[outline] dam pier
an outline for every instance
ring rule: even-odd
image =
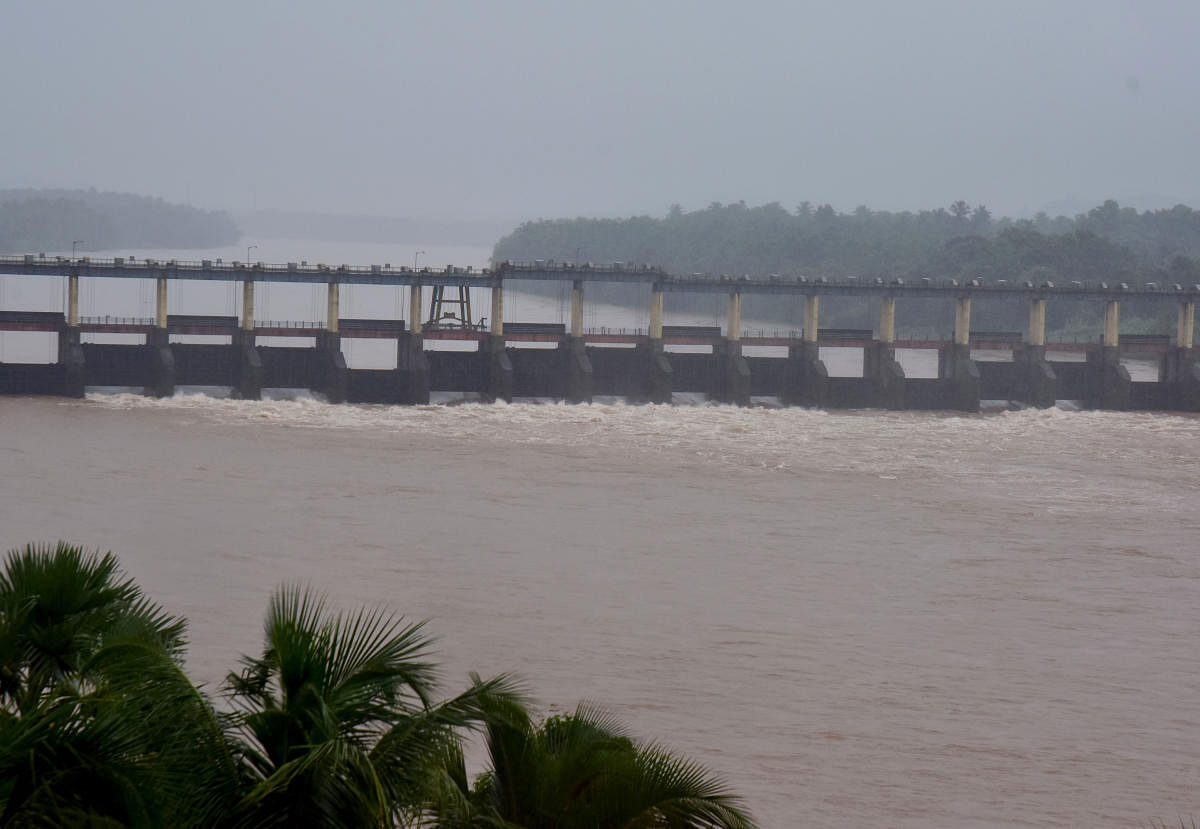
[[[309,388],[333,402],[428,404],[431,392],[473,393],[488,401],[535,397],[581,403],[612,395],[636,402],[670,403],[674,393],[702,394],[716,401],[748,406],[754,396],[775,396],[787,406],[979,411],[981,400],[1004,400],[1045,409],[1066,398],[1095,409],[1200,411],[1200,357],[1193,340],[1200,285],[1000,282],[933,280],[678,277],[648,266],[504,262],[491,269],[358,267],[51,257],[0,257],[0,275],[30,279],[58,278],[64,282],[64,307],[56,311],[0,310],[0,332],[49,332],[57,335],[57,360],[47,363],[0,363],[0,394],[82,396],[89,386],[133,387],[167,397],[179,386],[225,386],[244,399],[258,399],[265,388]],[[589,285],[629,282],[649,288],[649,324],[645,330],[584,329],[584,307]],[[80,314],[80,279],[136,279],[153,286],[155,317],[85,317]],[[504,288],[515,281],[556,282],[570,286],[569,324],[506,320]],[[275,283],[324,284],[325,319],[292,323],[264,321],[255,316],[256,291]],[[186,279],[240,284],[240,312],[229,316],[168,314],[167,293]],[[953,336],[948,341],[896,338],[897,299],[938,298],[953,300]],[[1062,299],[1102,304],[1103,326],[1095,343],[1047,343],[1045,333],[1046,305]],[[410,319],[341,317],[341,290],[353,284],[408,287]],[[745,296],[803,297],[799,328],[772,335],[742,331],[742,303]],[[1173,335],[1119,335],[1121,302],[1133,298],[1174,305],[1178,322]],[[727,301],[724,326],[668,325],[663,300],[671,293],[713,294]],[[870,331],[820,328],[821,297],[855,297],[879,301],[878,325]],[[1029,306],[1025,332],[972,331],[972,304],[1015,299]],[[342,340],[355,338],[394,340],[397,367],[385,370],[348,368]],[[819,352],[823,346],[862,349],[862,377],[830,376]],[[457,295],[468,309],[471,289],[489,292],[489,315],[478,323],[465,314],[437,314],[444,294]],[[935,349],[939,358],[936,378],[906,377],[897,349]],[[1134,381],[1122,361],[1129,357],[1158,362],[1158,380]],[[87,341],[94,334],[137,335],[142,343],[114,344]],[[282,347],[259,342],[268,337],[306,338],[312,347]],[[221,338],[217,344],[177,342],[177,338]],[[420,313],[427,296],[433,300],[428,319]],[[762,345],[787,356],[759,356]],[[440,341],[458,341],[454,351],[436,347]],[[1011,354],[1011,359],[979,359],[985,354]]]

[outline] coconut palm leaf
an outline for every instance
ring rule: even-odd
[[[428,823],[441,829],[464,829],[468,827],[517,826],[526,829],[652,829],[752,829],[756,824],[723,783],[699,766],[653,745],[638,747],[608,712],[582,705],[571,715],[551,718],[537,727],[521,712],[495,707],[486,721],[487,745],[493,768],[478,779],[473,790],[467,791],[460,756],[446,755],[436,789],[438,793],[427,814]]]
[[[429,645],[422,623],[411,624],[385,611],[367,610],[349,614],[330,614],[322,597],[299,586],[288,586],[275,593],[268,608],[263,655],[243,659],[241,672],[228,677],[227,689],[237,712],[232,738],[253,782],[239,802],[233,826],[269,826],[298,821],[311,826],[389,826],[403,819],[427,789],[429,771],[445,747],[455,741],[454,730],[479,718],[485,699],[509,692],[506,678],[476,683],[466,693],[441,703],[431,703],[436,690],[433,666],[426,658]]]
[[[32,545],[8,552],[0,578],[0,703],[19,710],[32,710],[59,682],[87,680],[80,673],[82,666],[101,644],[104,635],[113,633],[118,626],[137,627],[156,636],[165,652],[177,657],[182,650],[185,623],[144,598],[140,589],[130,579],[122,578],[114,555],[83,552],[82,548],[59,542],[56,546]]]

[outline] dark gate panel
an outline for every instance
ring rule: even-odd
[[[908,408],[914,410],[945,410],[953,407],[953,396],[954,390],[952,381],[923,378],[912,378],[905,381],[905,401]]]
[[[0,395],[56,395],[62,393],[65,381],[63,368],[58,364],[8,364],[0,363]]]
[[[779,395],[782,391],[788,362],[786,358],[752,357],[745,357],[751,372],[751,394],[756,396]]]
[[[152,382],[151,359],[150,349],[144,345],[120,345],[89,343],[83,343],[82,347],[85,363],[85,386],[113,386],[144,387]]]
[[[646,370],[645,363],[648,358],[644,351],[632,348],[586,347],[586,353],[593,368],[592,383],[592,395],[635,397],[642,391],[641,387]]]
[[[1163,411],[1169,409],[1169,387],[1167,383],[1151,382],[1132,382],[1130,393],[1130,410],[1144,410]]]
[[[980,398],[992,400],[1012,400],[1016,395],[1018,380],[1017,364],[1013,362],[974,361],[980,373]]]
[[[711,394],[715,386],[715,377],[714,373],[717,369],[718,356],[713,354],[692,354],[670,353],[669,357],[673,370],[672,390],[676,392],[701,393]]]
[[[506,348],[513,370],[513,397],[564,397],[566,363],[564,353],[558,349],[514,348]]]
[[[229,386],[233,385],[233,370],[234,348],[228,345],[178,344],[171,345],[175,363],[175,380],[177,385],[198,385]]]
[[[1057,379],[1057,385],[1056,398],[1060,400],[1086,400],[1090,397],[1089,388],[1088,364],[1081,362],[1052,362],[1051,364]]]
[[[346,401],[352,403],[379,403],[396,404],[401,402],[400,389],[396,370],[376,370],[355,369],[347,371],[347,384]]]
[[[870,381],[860,377],[828,377],[829,408],[836,409],[856,409],[867,408],[873,406],[872,395],[872,385]]]
[[[450,351],[428,350],[425,353],[429,363],[431,391],[452,392],[482,392],[485,386],[485,355],[478,351]]]
[[[318,375],[317,368],[317,350],[312,348],[268,347],[259,346],[257,350],[263,365],[263,378],[262,387],[267,388],[312,388]]]

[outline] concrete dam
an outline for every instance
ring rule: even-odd
[[[168,397],[178,385],[228,386],[241,398],[258,399],[264,388],[310,388],[332,402],[423,404],[437,391],[476,393],[485,401],[541,396],[588,403],[595,396],[620,396],[634,402],[670,403],[674,392],[700,393],[715,401],[747,406],[753,396],[775,395],[786,405],[829,408],[868,408],[979,411],[981,400],[1004,400],[1043,408],[1067,398],[1096,409],[1200,411],[1200,355],[1193,341],[1200,284],[1050,283],[938,280],[679,277],[650,266],[504,262],[489,270],[232,263],[26,256],[0,257],[0,275],[34,279],[56,277],[65,281],[65,309],[37,311],[0,310],[0,331],[51,332],[57,335],[57,361],[46,363],[0,363],[0,394],[82,396],[88,386],[130,386]],[[584,305],[588,287],[604,283],[635,283],[649,288],[649,326],[633,332],[584,329]],[[80,317],[80,278],[144,279],[154,286],[155,317]],[[505,281],[559,282],[570,286],[570,324],[509,321],[504,316]],[[326,319],[282,324],[255,319],[256,287],[276,283],[324,284]],[[168,291],[182,279],[241,284],[240,313],[224,316],[167,314]],[[947,341],[896,339],[896,300],[915,297],[953,299],[953,337]],[[407,286],[411,320],[344,318],[339,315],[341,285]],[[1097,341],[1086,343],[1046,343],[1046,304],[1059,299],[1100,303],[1105,313]],[[747,336],[742,329],[742,298],[754,295],[804,298],[799,327],[788,336]],[[1177,307],[1175,335],[1119,335],[1120,302],[1134,297]],[[667,293],[698,293],[726,297],[725,326],[670,325],[663,315]],[[876,298],[881,306],[875,330],[821,329],[820,300],[828,296]],[[1015,298],[1029,305],[1026,332],[971,331],[972,303]],[[344,337],[394,340],[396,369],[349,369],[341,349]],[[419,315],[427,295],[436,310],[448,293],[468,303],[471,289],[485,289],[491,298],[486,327],[472,322],[469,314]],[[863,349],[862,377],[831,377],[819,355],[821,345]],[[896,357],[896,348],[935,349],[939,358],[936,378],[908,378]],[[1122,356],[1156,360],[1158,380],[1132,381]],[[87,343],[85,333],[138,335],[142,344]],[[260,345],[259,337],[308,337],[314,347],[295,348]],[[747,356],[744,347],[777,346],[787,357]],[[219,344],[174,343],[171,336],[222,338]],[[975,360],[972,352],[1011,352],[1011,360]],[[440,340],[456,340],[468,350],[426,348]],[[1054,361],[1047,355],[1066,351],[1084,359]],[[701,346],[705,353],[678,353],[669,346]]]

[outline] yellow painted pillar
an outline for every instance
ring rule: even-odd
[[[156,281],[156,327],[164,329],[167,328],[168,321],[167,302],[167,279],[164,277],[158,277]]]
[[[1195,304],[1191,302],[1183,302],[1179,304],[1178,327],[1176,344],[1178,348],[1189,349],[1193,347],[1193,335],[1195,323]]]
[[[970,297],[956,297],[955,314],[954,341],[955,345],[969,345],[971,302]]]
[[[895,339],[895,297],[885,296],[881,301],[879,324],[879,341],[883,343],[890,344],[894,343]]]
[[[68,293],[67,324],[71,326],[79,326],[79,275],[70,275],[68,278]]]
[[[742,298],[739,292],[734,292],[729,295],[729,300],[727,318],[727,339],[732,342],[740,341],[741,337],[741,316]]]
[[[1113,300],[1109,300],[1105,306],[1103,336],[1103,345],[1107,347],[1114,347],[1119,345],[1119,301]]]
[[[820,300],[819,296],[811,295],[806,298],[803,322],[803,337],[805,341],[815,343],[818,341],[819,326],[819,312]]]
[[[331,333],[337,333],[339,329],[339,303],[340,299],[339,284],[335,282],[331,282],[327,284],[327,326],[326,330]]]
[[[255,295],[255,286],[252,280],[243,280],[242,304],[241,329],[246,332],[252,332],[254,329],[254,319],[255,311],[254,307]]]
[[[423,329],[422,313],[423,295],[423,290],[421,284],[414,284],[410,286],[409,313],[410,317],[408,329],[412,334],[421,334]]]
[[[649,338],[652,340],[661,340],[663,335],[664,292],[656,289],[652,289],[650,303]]]
[[[491,293],[491,309],[490,330],[493,335],[499,336],[503,336],[503,289],[501,280],[496,279],[493,285]]]
[[[570,333],[572,337],[578,338],[582,337],[583,333],[584,301],[584,290],[582,280],[574,280],[572,289],[571,300],[571,310]]]
[[[1030,301],[1027,344],[1034,346],[1045,346],[1045,331],[1046,299],[1034,299]]]

